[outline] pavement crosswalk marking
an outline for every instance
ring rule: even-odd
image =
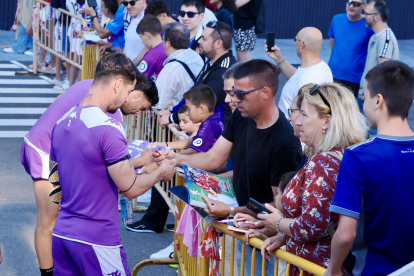
[[[49,78],[32,75],[15,76],[15,72],[25,70],[15,62],[0,61],[0,138],[21,138],[25,136],[40,117],[61,92],[54,90],[52,85],[48,82]]]

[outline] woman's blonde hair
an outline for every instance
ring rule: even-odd
[[[367,126],[366,120],[360,111],[356,100],[352,92],[346,88],[336,83],[326,83],[318,86],[318,90],[325,98],[331,106],[331,109],[325,104],[318,92],[313,93],[311,96],[310,93],[315,84],[311,85],[308,84],[301,88],[304,95],[304,99],[311,105],[314,106],[319,114],[320,118],[323,118],[329,114],[331,115],[330,124],[325,134],[316,145],[320,151],[327,151],[333,148],[340,148],[344,149],[361,142],[365,141]],[[308,152],[305,152],[309,159],[314,153],[314,149],[308,147]]]

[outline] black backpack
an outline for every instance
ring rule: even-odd
[[[256,34],[260,34],[264,32],[266,27],[266,12],[264,0],[257,0],[256,16],[255,27],[255,32]]]

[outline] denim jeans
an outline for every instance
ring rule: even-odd
[[[15,51],[22,54],[28,49],[32,51],[33,51],[33,41],[32,37],[26,34],[26,31],[23,25],[20,22],[19,26],[19,30],[17,39],[14,41],[10,47]]]
[[[245,247],[245,258],[244,275],[250,275],[251,269],[252,254],[253,250],[250,246],[246,244]],[[262,275],[262,258],[260,249],[256,249],[255,264],[255,274],[253,275]],[[236,239],[236,256],[237,266],[241,271],[241,253],[243,242],[239,240]],[[275,258],[274,258],[270,261],[266,260],[266,274],[264,275],[269,276],[274,275]],[[240,272],[239,270],[239,274],[240,276]]]
[[[356,99],[361,113],[366,117],[366,116],[363,109],[364,101],[358,96]],[[369,128],[368,131],[368,133],[369,137],[376,136],[377,134],[377,129],[373,129]]]

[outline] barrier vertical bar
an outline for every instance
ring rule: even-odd
[[[256,248],[254,247],[252,251],[251,269],[251,276],[254,276],[255,274],[255,262],[256,252]]]

